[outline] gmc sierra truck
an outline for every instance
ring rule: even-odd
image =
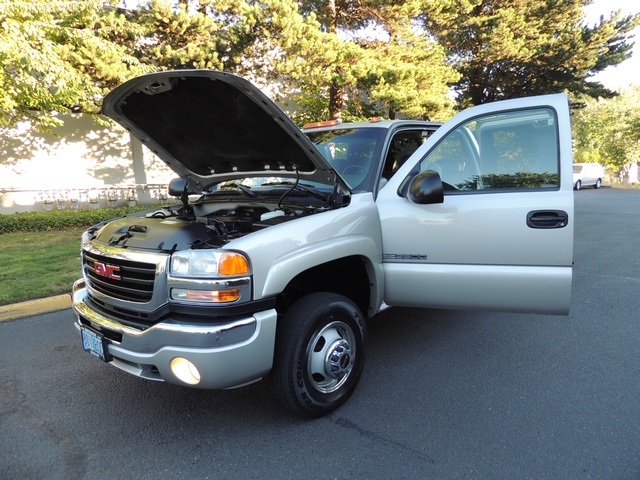
[[[270,100],[247,80],[223,72],[190,70],[155,73],[130,80],[104,97],[103,113],[125,127],[178,174],[168,192],[179,199],[176,205],[91,226],[82,236],[82,277],[73,286],[73,308],[84,349],[99,359],[141,378],[207,389],[236,388],[267,377],[278,400],[293,412],[314,418],[340,406],[356,388],[365,364],[367,342],[366,319],[392,306],[568,314],[572,282],[573,216],[572,151],[568,102],[564,94],[517,99],[479,106],[462,112],[443,125],[428,122],[390,121],[312,126],[302,131]]]

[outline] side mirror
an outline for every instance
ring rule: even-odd
[[[175,178],[170,181],[168,188],[168,195],[174,197],[181,197],[185,192],[185,186],[187,195],[192,194],[199,194],[202,192],[194,191],[186,180],[182,178]]]
[[[436,171],[430,170],[418,174],[413,177],[410,177],[402,183],[398,191],[398,194],[409,199],[412,202],[418,204],[438,204],[444,202],[444,194],[443,185],[439,174]]]

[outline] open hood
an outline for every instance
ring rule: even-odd
[[[108,94],[103,101],[102,113],[111,118],[127,129],[180,176],[203,190],[218,182],[245,177],[270,176],[295,178],[299,173],[301,180],[332,184],[337,176],[328,162],[296,125],[267,97],[251,83],[237,76],[219,71],[201,70],[182,70],[155,73],[135,78],[124,83]]]

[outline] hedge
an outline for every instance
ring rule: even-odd
[[[49,212],[29,212],[10,214],[0,214],[0,234],[15,232],[34,232],[72,228],[85,228],[110,219],[121,217],[127,214],[148,210],[153,210],[163,205],[140,205],[133,207],[106,208],[91,210],[86,209],[78,210],[56,210]]]

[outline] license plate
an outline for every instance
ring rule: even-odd
[[[84,350],[106,362],[110,360],[106,342],[104,336],[101,334],[85,327],[81,327],[81,332],[83,348]]]

